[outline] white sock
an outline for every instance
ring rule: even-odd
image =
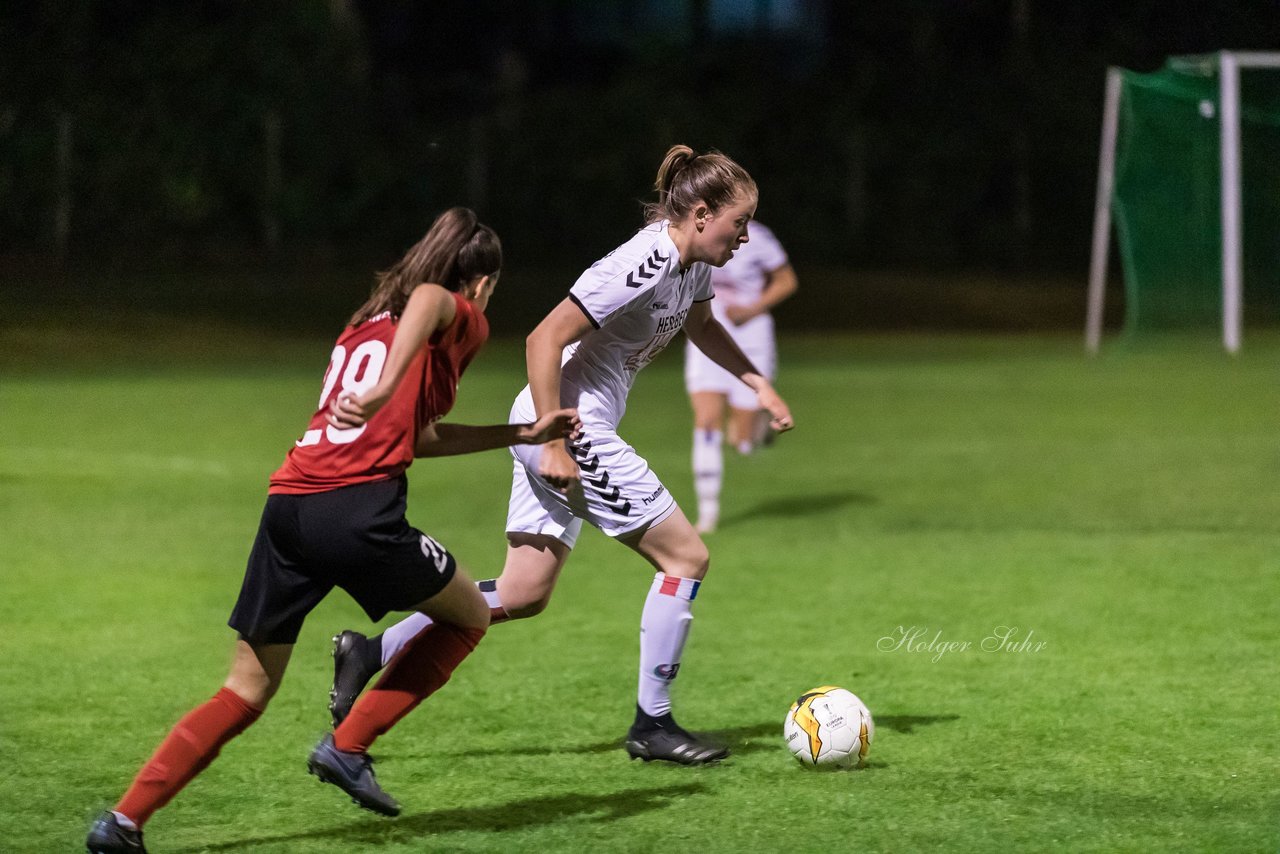
[[[412,639],[427,627],[433,624],[433,619],[419,612],[414,612],[404,619],[385,630],[382,634],[381,653],[381,663],[384,668],[396,654]]]
[[[135,822],[120,812],[112,810],[112,812],[120,826],[128,830],[138,830],[137,826]]]
[[[382,635],[381,654],[381,662],[383,667],[414,637],[433,622],[431,618],[419,612],[415,612],[384,631]],[[490,608],[502,607],[493,580],[484,580],[476,583]]]
[[[722,488],[723,456],[722,446],[723,434],[718,430],[694,430],[692,462],[698,506],[698,522],[714,526],[719,514],[719,496]]]
[[[745,456],[749,455],[753,452],[755,447],[752,441],[748,440],[742,440],[736,444],[736,449],[739,454]]]
[[[490,579],[476,582],[478,588],[482,594],[487,604],[490,608],[503,608],[496,589],[496,579]]]
[[[690,579],[683,579],[657,572],[647,597],[641,618],[638,705],[646,714],[656,717],[669,713],[671,709],[670,688],[678,672],[683,650],[692,623],[691,604],[696,595],[701,582]]]

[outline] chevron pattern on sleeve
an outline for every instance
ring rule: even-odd
[[[640,267],[628,273],[626,280],[626,288],[637,288],[647,283],[662,267],[668,260],[669,256],[660,255],[656,248]]]

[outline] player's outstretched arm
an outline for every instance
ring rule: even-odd
[[[795,425],[788,406],[765,377],[761,375],[713,315],[708,302],[699,302],[692,305],[684,327],[687,336],[701,351],[719,365],[737,377],[757,393],[760,408],[767,410],[771,415],[770,425],[775,431],[782,432],[792,429]]]
[[[478,426],[444,423],[431,424],[420,432],[415,447],[415,457],[433,457],[457,455],[507,447],[518,444],[540,444],[557,439],[570,438],[576,435],[581,425],[575,409],[560,409],[548,413],[531,424],[509,424]]]
[[[399,320],[385,365],[377,383],[362,394],[335,397],[330,404],[327,420],[335,427],[344,429],[361,426],[375,415],[391,398],[413,359],[433,334],[450,326],[454,321],[457,309],[452,294],[443,287],[433,284],[422,284],[412,292]]]

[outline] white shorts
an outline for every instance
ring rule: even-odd
[[[518,445],[510,448],[515,457],[506,531],[552,535],[572,549],[584,519],[611,537],[618,537],[664,520],[675,510],[677,503],[643,458],[613,431],[584,427],[584,435],[568,447],[580,466],[580,485],[566,494],[551,487],[537,473],[537,466],[543,449],[542,445]]]
[[[690,342],[686,342],[685,363],[685,382],[688,393],[708,392],[726,395],[730,406],[736,409],[753,411],[759,408],[757,395],[750,387],[714,362]],[[772,382],[776,373],[776,347],[772,317],[762,314],[738,328],[721,318],[722,324],[739,347],[761,374]]]

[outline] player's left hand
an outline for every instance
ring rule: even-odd
[[[770,427],[777,432],[785,432],[794,428],[795,423],[787,404],[770,386],[758,391],[758,399],[760,407],[770,413]]]

